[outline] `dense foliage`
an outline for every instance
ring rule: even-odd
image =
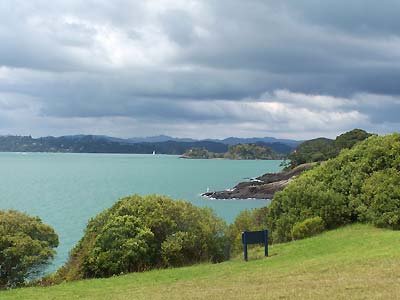
[[[225,154],[221,153],[215,153],[211,152],[204,148],[193,148],[188,150],[180,157],[184,158],[199,159],[204,159],[223,158]]]
[[[269,229],[273,231],[273,240],[277,242],[292,240],[292,230],[296,224],[310,218],[320,217],[327,229],[358,221],[372,223],[380,227],[386,227],[400,230],[400,133],[387,136],[373,136],[351,148],[343,150],[336,158],[331,159],[298,177],[282,191],[276,194],[268,210],[267,221]]]
[[[301,239],[315,235],[322,232],[323,231],[325,227],[324,222],[321,217],[317,216],[318,217],[309,218],[303,221],[299,222],[295,224],[294,225],[292,229],[291,234],[293,240]]]
[[[204,208],[198,208],[187,202],[173,200],[167,197],[155,195],[143,197],[135,195],[120,200],[109,209],[102,212],[88,223],[84,236],[73,250],[69,262],[57,273],[61,278],[67,280],[94,277],[106,277],[116,274],[145,270],[153,268],[185,265],[203,261],[209,261],[218,262],[224,260],[225,239],[224,235],[225,223],[214,215],[211,210]]]
[[[247,210],[242,211],[236,218],[234,222],[228,227],[227,234],[231,247],[231,252],[234,254],[242,251],[243,249],[241,236],[243,231],[248,230],[246,231],[262,230],[267,228],[266,220],[266,216],[268,211],[267,207],[257,209]]]
[[[225,153],[215,153],[211,152],[204,148],[194,148],[187,151],[185,153],[182,157],[185,158],[212,159],[215,158],[219,158],[239,160],[246,160],[263,159],[267,160],[272,159],[279,159],[283,156],[276,153],[271,149],[263,144],[238,144],[229,147],[228,151]]]
[[[337,156],[342,149],[354,147],[353,146],[357,143],[368,138],[371,134],[367,133],[365,130],[355,129],[338,136],[335,140],[324,138],[319,138],[306,141],[299,145],[288,157],[290,163],[290,167],[292,168],[301,164],[311,162],[315,162],[324,161],[331,158]]]
[[[15,211],[0,211],[0,289],[3,288],[13,287],[21,284],[31,277],[40,273],[55,253],[54,248],[58,246],[58,236],[50,226],[43,224],[39,218],[29,216],[23,213]]]
[[[376,172],[366,180],[362,187],[361,202],[366,203],[365,208],[362,206],[358,209],[360,216],[364,217],[367,221],[371,221],[375,225],[379,227],[390,227],[399,230],[400,228],[400,174],[399,169],[391,168]],[[366,215],[362,216],[365,211]]]
[[[277,159],[281,157],[277,154],[270,148],[266,146],[254,144],[237,144],[239,145],[230,146],[228,152],[226,156],[227,157],[231,159]]]

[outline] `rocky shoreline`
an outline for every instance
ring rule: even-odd
[[[289,183],[293,179],[303,172],[310,169],[316,165],[316,163],[309,163],[300,165],[295,168],[288,171],[283,171],[276,173],[268,173],[251,180],[252,181],[241,182],[231,189],[223,191],[207,192],[201,195],[214,199],[271,199],[276,192],[285,188]]]

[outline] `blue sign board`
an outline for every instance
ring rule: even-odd
[[[248,252],[247,245],[250,244],[264,244],[265,250],[265,256],[268,256],[268,230],[266,229],[267,230],[257,231],[244,231],[242,234],[242,241],[244,248],[244,258],[247,262],[248,260]]]

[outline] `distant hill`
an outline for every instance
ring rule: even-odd
[[[171,141],[180,142],[197,142],[201,140],[195,140],[197,139],[187,138],[178,138],[165,135],[157,135],[159,136],[141,137],[135,137],[126,139],[125,141],[132,143],[144,143],[142,142],[151,143],[155,143]]]
[[[222,140],[197,140],[189,138],[177,138],[164,135],[149,137],[130,138],[126,139],[101,135],[69,135],[69,136],[32,138],[31,136],[0,136],[0,151],[7,152],[63,152],[86,153],[130,153],[149,154],[155,152],[161,154],[173,154],[180,155],[193,148],[203,148],[210,152],[219,153],[224,153],[228,151],[228,147],[242,141],[242,144],[253,139],[230,138],[229,142]],[[270,143],[259,141],[255,144],[271,148],[275,152],[281,154],[288,154],[293,150],[293,146],[280,142],[272,142]]]
[[[215,139],[212,141],[218,141],[229,145],[244,144],[255,144],[260,143],[271,144],[278,143],[287,145],[291,147],[292,148],[294,148],[301,143],[302,143],[302,141],[286,139],[279,139],[271,137],[262,137],[244,138],[230,137],[220,140],[215,140]]]
[[[271,137],[263,137],[243,138],[231,137],[223,139],[202,139],[184,138],[180,138],[164,135],[157,135],[159,136],[139,137],[134,137],[125,139],[106,136],[95,136],[101,138],[105,138],[112,141],[116,141],[130,143],[156,143],[169,141],[184,142],[191,142],[208,141],[226,144],[226,145],[247,144],[257,144],[262,143],[267,144],[270,148],[272,144],[276,144],[276,147],[282,147],[283,144],[289,147],[284,148],[284,152],[279,152],[282,153],[291,152],[287,149],[293,149],[303,141],[292,140],[288,139],[279,139]]]
[[[361,129],[354,129],[336,137],[336,139],[318,138],[306,141],[297,146],[293,152],[289,154],[288,158],[290,161],[290,167],[295,167],[301,164],[312,162],[317,162],[326,160],[334,157],[338,155],[341,150],[346,148],[350,148],[359,142],[364,140],[373,134],[371,134]]]
[[[294,148],[303,141],[292,140],[288,139],[279,139],[271,137],[253,138],[243,138],[231,137],[223,139],[209,139],[199,140],[191,138],[178,138],[165,135],[158,135],[160,136],[142,137],[137,137],[125,139],[117,139],[120,141],[131,143],[141,143],[145,142],[148,143],[172,141],[179,142],[211,142],[222,143],[231,146],[239,144],[256,144],[265,146],[269,147],[277,153],[283,154],[287,154],[291,152]],[[116,138],[106,137],[111,140],[116,140]]]
[[[270,143],[262,142],[256,142],[255,144],[260,146],[264,146],[270,148],[275,152],[281,154],[288,154],[294,149],[293,147],[288,145],[281,142],[274,142]],[[235,144],[233,145],[237,145],[239,144]],[[249,144],[251,144],[250,142]]]
[[[212,139],[198,140],[190,138],[178,138],[164,135],[145,137],[135,137],[126,139],[101,135],[73,135],[56,137],[50,136],[46,137],[34,138],[30,136],[0,136],[0,151],[5,152],[63,152],[86,153],[128,153],[149,154],[155,152],[161,154],[172,154],[181,155],[191,148],[203,148],[210,152],[219,153],[224,153],[228,151],[229,146],[244,144],[254,144],[270,148],[277,154],[289,155],[289,158],[293,166],[308,162],[324,160],[337,155],[341,148],[349,148],[357,142],[366,138],[370,135],[362,130],[356,129],[337,137],[335,140],[324,138],[319,138],[303,142],[294,140],[284,139],[278,139],[271,137],[255,138],[241,138],[231,137],[224,139]]]
[[[85,135],[79,135],[75,136],[49,137],[35,138],[28,136],[0,136],[0,151],[5,152],[60,152],[83,153],[128,153],[149,154],[155,152],[161,154],[173,154],[178,155],[182,154],[189,149],[198,147],[207,149],[209,151],[217,153],[222,153],[228,151],[228,146],[222,143],[209,141],[181,142],[171,141],[148,143],[150,142],[140,143],[128,143],[121,139],[112,140],[108,137]]]

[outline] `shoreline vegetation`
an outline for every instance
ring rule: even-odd
[[[183,154],[180,158],[187,159],[219,159],[242,160],[275,160],[284,159],[286,155],[274,152],[270,147],[260,144],[238,144],[229,147],[228,151],[224,153],[217,153],[209,151],[204,148],[194,148],[190,149]]]

